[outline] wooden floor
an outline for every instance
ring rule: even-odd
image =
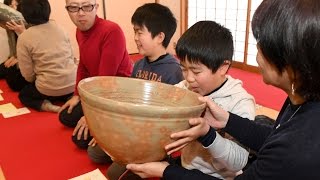
[[[259,105],[257,105],[256,110],[256,115],[265,115],[275,120],[277,117],[279,113],[280,112],[273,109],[269,108]]]

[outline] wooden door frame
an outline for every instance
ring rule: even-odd
[[[102,0],[103,16],[103,18],[106,19],[106,5],[105,0]]]
[[[180,32],[179,36],[180,36],[184,33],[182,32],[185,32],[187,28],[186,21],[187,23],[187,9],[186,0],[180,0],[180,20],[179,18],[180,24]],[[155,3],[160,3],[161,5],[160,1],[162,0],[155,0]]]

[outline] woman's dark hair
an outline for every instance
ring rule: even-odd
[[[47,23],[49,20],[50,15],[51,11],[51,8],[49,3],[48,0],[22,0],[18,6],[18,8],[24,17],[28,24],[37,25]]]
[[[177,43],[176,48],[176,53],[179,59],[183,62],[187,60],[193,63],[201,63],[208,67],[214,74],[222,64],[227,60],[232,62],[232,58],[234,49],[233,44],[233,38],[231,33],[228,29],[213,21],[199,21],[189,28],[180,38]]]
[[[295,77],[292,82],[297,86],[295,92],[301,95],[307,100],[320,100],[320,0],[264,0],[253,15],[252,26],[253,34],[257,41],[258,46],[268,62],[274,65],[280,74],[284,71],[285,68],[289,67],[293,70]]]
[[[169,8],[160,4],[156,3],[148,3],[136,9],[131,19],[131,23],[134,25],[137,25],[141,27],[145,26],[150,33],[151,33],[153,39],[156,35],[157,35],[162,32],[165,34],[165,37],[162,43],[162,44],[166,49],[170,42],[170,41],[176,30],[177,24],[176,20],[173,14]]]

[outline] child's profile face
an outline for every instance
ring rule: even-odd
[[[214,73],[208,67],[201,63],[191,63],[191,62],[187,60],[183,62],[181,60],[180,65],[185,79],[189,84],[189,85],[188,89],[201,95],[206,95],[210,93],[221,85],[225,80],[225,72],[223,73],[221,68],[220,68]]]
[[[149,32],[147,28],[144,26],[142,26],[134,25],[133,30],[134,28],[134,39],[138,49],[139,53],[140,54],[144,56],[151,57],[156,53],[157,49],[159,49],[159,45],[162,45],[162,42],[159,43],[158,35],[153,38],[152,37],[151,32]]]
[[[16,11],[18,4],[19,3],[15,0],[12,0],[10,6],[11,7],[15,9]]]

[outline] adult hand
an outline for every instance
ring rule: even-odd
[[[208,132],[210,128],[211,127],[207,124],[206,119],[202,118],[194,118],[189,120],[189,124],[191,125],[191,128],[186,130],[171,134],[170,137],[173,139],[177,139],[177,140],[165,146],[165,148],[167,152],[167,154],[171,154],[172,153],[180,150],[188,144],[193,141],[197,139],[202,136],[206,135]]]
[[[127,169],[132,171],[134,173],[138,175],[142,178],[160,177],[163,177],[163,173],[165,169],[169,164],[168,162],[148,162],[150,163],[138,164],[128,164],[126,167]]]
[[[89,143],[88,145],[94,147],[97,143],[95,139],[93,137],[92,139]]]
[[[67,112],[70,114],[75,106],[80,102],[80,97],[76,95],[75,95],[65,103],[60,109],[59,113],[68,107],[69,107]]]
[[[206,111],[204,117],[207,121],[208,124],[212,127],[216,129],[221,129],[225,127],[228,121],[229,117],[229,112],[228,112],[224,110],[220,107],[208,97],[199,97],[199,100],[206,103],[207,107],[206,106]]]
[[[24,23],[21,19],[18,24],[17,22],[16,22],[12,20],[8,22],[7,21],[6,25],[8,29],[15,31],[17,35],[19,35],[25,30],[26,30]]]
[[[86,121],[85,116],[82,116],[80,120],[78,122],[76,127],[75,127],[72,135],[74,136],[77,135],[77,140],[80,140],[83,133],[84,137],[84,140],[87,140],[89,131]]]
[[[4,62],[4,66],[7,68],[14,66],[16,63],[17,65],[17,61],[18,62],[16,57],[12,56]]]

